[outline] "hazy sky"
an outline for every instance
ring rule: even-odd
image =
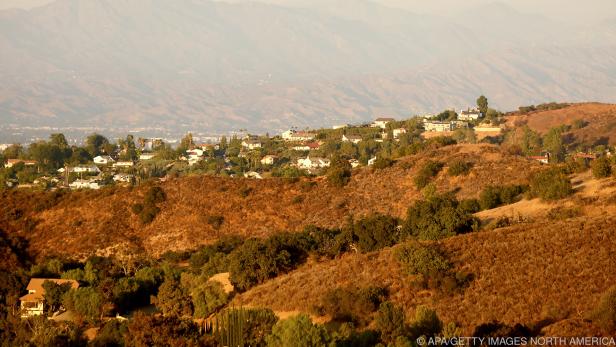
[[[507,4],[523,12],[542,14],[552,18],[579,23],[590,23],[609,18],[616,18],[616,0],[499,0],[414,0],[372,0],[393,7],[403,8],[416,13],[454,13],[461,9],[487,3],[500,2]],[[0,0],[0,9],[13,8],[30,8],[54,1],[55,0]],[[312,3],[316,0],[218,0],[232,2],[257,1],[291,5],[299,3]],[[351,2],[354,0],[345,0]]]

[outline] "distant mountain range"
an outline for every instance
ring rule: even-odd
[[[156,126],[180,130],[227,131],[245,127],[254,132],[277,131],[291,126],[316,127],[345,122],[362,122],[379,115],[403,116],[472,104],[479,94],[486,94],[494,105],[507,110],[525,104],[554,100],[579,101],[614,101],[616,83],[616,21],[604,21],[593,27],[576,27],[533,15],[522,14],[502,4],[477,7],[446,17],[419,15],[361,0],[333,0],[319,6],[300,4],[292,7],[259,3],[231,3],[204,1],[132,0],[128,2],[97,0],[58,0],[51,4],[30,10],[0,10],[0,121],[5,124],[66,126],[133,127]]]

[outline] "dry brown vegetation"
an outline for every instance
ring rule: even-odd
[[[557,127],[563,125],[572,125],[574,121],[579,120],[588,122],[588,125],[580,129],[574,129],[569,132],[578,143],[597,144],[616,144],[616,105],[612,104],[590,103],[585,103],[581,104],[575,104],[559,110],[539,111],[524,115],[518,114],[514,114],[507,117],[507,125],[511,127],[526,124],[533,130],[537,131],[542,134],[547,133],[550,128]]]
[[[602,293],[616,281],[616,261],[611,255],[616,249],[616,217],[587,220],[579,219],[555,223],[522,224],[507,228],[453,237],[438,243],[457,267],[473,273],[475,278],[462,294],[445,295],[419,289],[412,285],[412,279],[402,273],[390,250],[369,254],[348,254],[339,259],[315,264],[307,264],[295,271],[258,286],[236,298],[237,303],[253,306],[265,306],[282,311],[311,311],[325,292],[339,286],[356,285],[383,285],[388,287],[392,300],[402,305],[410,315],[417,305],[427,305],[434,308],[443,320],[457,322],[469,333],[479,324],[495,320],[511,324],[520,323],[534,325],[546,319],[547,324],[567,318],[585,319],[596,306]]]
[[[214,240],[225,234],[240,234],[246,236],[264,236],[280,230],[299,230],[310,224],[327,227],[340,227],[349,215],[361,216],[377,212],[403,217],[411,202],[422,196],[415,187],[412,178],[426,160],[437,159],[446,164],[456,159],[462,159],[474,163],[470,175],[451,177],[446,174],[446,167],[434,180],[440,191],[458,190],[458,197],[475,197],[485,186],[526,182],[529,174],[540,166],[523,158],[501,153],[495,145],[457,145],[430,151],[400,159],[393,167],[377,171],[367,167],[356,171],[348,185],[343,188],[333,187],[320,177],[311,181],[288,182],[281,179],[255,180],[197,176],[169,180],[160,184],[167,196],[166,201],[159,204],[161,211],[152,223],[145,225],[131,211],[131,205],[141,201],[148,187],[104,189],[96,192],[73,192],[59,198],[55,204],[40,211],[29,206],[30,201],[47,196],[42,193],[5,192],[2,210],[21,209],[24,216],[8,230],[30,240],[33,250],[41,254],[61,253],[70,255],[107,254],[119,245],[131,246],[156,255],[168,250],[191,249]],[[218,231],[208,221],[210,216],[221,216],[225,219]],[[302,203],[296,203],[297,196],[302,196]],[[27,231],[24,220],[30,220]]]

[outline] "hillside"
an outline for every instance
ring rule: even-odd
[[[608,270],[616,267],[616,261],[611,255],[616,249],[616,230],[612,227],[616,221],[616,188],[612,180],[597,181],[583,174],[578,177],[578,192],[570,198],[557,204],[538,204],[532,213],[521,210],[513,212],[512,205],[480,213],[479,217],[498,216],[521,216],[524,222],[507,227],[448,238],[436,243],[455,264],[456,269],[470,272],[475,276],[469,287],[461,293],[447,295],[419,289],[411,284],[411,277],[403,274],[391,249],[367,254],[347,254],[338,259],[316,263],[309,263],[292,272],[265,283],[235,298],[235,303],[251,306],[270,307],[280,312],[299,311],[314,314],[314,308],[328,290],[348,286],[387,286],[391,299],[403,306],[410,315],[417,305],[426,305],[435,309],[444,320],[460,323],[468,336],[478,324],[496,320],[512,325],[517,323],[538,327],[545,332],[553,331],[568,332],[564,326],[582,325],[581,332],[598,331],[583,321],[595,308],[602,293],[616,281],[616,272]],[[583,216],[562,220],[548,219],[545,214],[555,206],[582,206]]]
[[[153,254],[159,254],[167,250],[190,249],[216,239],[218,235],[237,234],[248,236],[264,236],[280,230],[300,230],[308,224],[329,227],[343,226],[348,215],[361,216],[377,212],[403,217],[409,205],[422,194],[414,187],[412,178],[427,159],[437,159],[445,163],[461,157],[475,165],[468,176],[449,177],[444,169],[435,180],[440,191],[458,190],[458,197],[476,197],[485,186],[527,182],[527,177],[540,165],[523,158],[501,153],[497,147],[489,145],[457,145],[429,151],[400,159],[393,167],[377,171],[367,168],[357,170],[348,185],[342,189],[333,187],[321,179],[291,183],[278,179],[251,180],[196,176],[169,180],[160,184],[168,198],[161,206],[161,212],[151,224],[144,226],[130,210],[132,204],[140,201],[148,187],[103,189],[97,192],[71,192],[59,198],[57,203],[34,210],[32,206],[24,207],[24,202],[33,199],[45,200],[45,196],[30,196],[20,192],[6,193],[3,198],[7,203],[0,207],[6,225],[30,241],[32,249],[39,254],[56,254],[60,248],[65,255],[104,253],[106,248],[124,244],[144,249]],[[209,216],[224,216],[224,223],[218,232],[207,221]],[[16,210],[20,210],[20,217],[17,222],[11,222]]]
[[[530,128],[542,134],[547,133],[550,128],[557,127],[563,125],[570,125],[577,121],[584,121],[589,123],[581,129],[574,129],[565,134],[575,143],[584,143],[597,145],[602,144],[608,144],[612,145],[616,144],[616,105],[612,104],[588,103],[581,103],[572,105],[563,109],[546,111],[538,111],[527,114],[523,114],[515,113],[507,117],[507,126],[517,126],[526,125]]]

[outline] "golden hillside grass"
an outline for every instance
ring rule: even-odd
[[[574,104],[568,107],[558,110],[544,111],[535,112],[525,115],[515,114],[507,117],[507,125],[511,127],[522,124],[526,124],[532,129],[544,135],[551,128],[566,124],[570,125],[576,120],[585,120],[590,124],[582,129],[572,130],[571,133],[579,142],[594,143],[598,141],[606,140],[611,145],[616,144],[616,104],[582,103],[580,104]]]
[[[511,324],[519,323],[534,324],[544,319],[584,318],[594,309],[602,293],[616,282],[616,261],[613,255],[616,250],[616,217],[608,217],[589,220],[581,218],[556,223],[544,222],[458,236],[438,243],[459,269],[470,271],[476,278],[463,293],[450,296],[417,289],[411,283],[411,278],[402,273],[390,249],[370,254],[350,254],[334,260],[313,264],[307,264],[295,271],[272,280],[236,297],[236,303],[254,306],[264,306],[283,311],[311,311],[326,291],[341,286],[387,286],[390,292],[392,300],[403,306],[409,315],[419,303],[432,307],[445,322],[455,321],[469,333],[479,324],[495,320]]]
[[[469,176],[449,177],[444,169],[435,180],[440,191],[457,190],[460,197],[477,196],[485,186],[526,182],[529,174],[540,166],[523,158],[501,153],[497,147],[489,145],[455,145],[400,159],[393,167],[378,171],[367,168],[356,170],[350,183],[344,188],[331,187],[324,178],[313,179],[311,185],[303,181],[292,183],[279,179],[250,180],[202,176],[195,176],[169,180],[161,184],[167,195],[167,201],[161,204],[161,212],[151,224],[144,226],[130,210],[132,204],[141,201],[147,187],[105,189],[95,192],[74,192],[69,194],[57,205],[42,212],[31,212],[31,218],[39,222],[33,230],[21,233],[31,242],[32,249],[40,254],[60,253],[67,255],[108,254],[118,245],[131,245],[155,255],[168,250],[190,249],[213,241],[221,235],[232,234],[262,237],[281,230],[297,231],[310,224],[327,227],[340,227],[349,215],[361,216],[377,212],[403,217],[409,205],[422,195],[413,185],[413,177],[427,159],[438,160],[447,163],[456,158],[463,158],[475,164]],[[211,214],[224,216],[224,224],[218,232],[206,221]],[[299,195],[302,202],[296,202]]]

